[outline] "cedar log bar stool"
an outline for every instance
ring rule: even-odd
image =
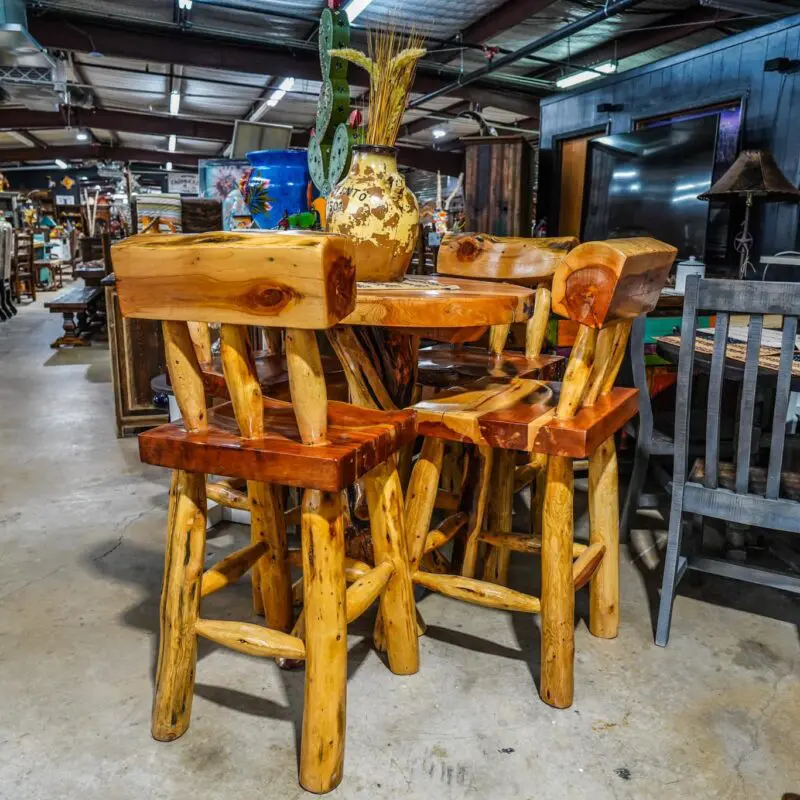
[[[314,329],[326,329],[344,318],[354,307],[356,289],[351,242],[343,236],[313,233],[232,232],[169,236],[135,236],[114,247],[120,307],[126,316],[162,320],[169,374],[184,420],[148,431],[138,438],[143,461],[173,469],[161,614],[161,634],[152,725],[155,739],[174,740],[189,728],[198,635],[248,654],[305,661],[306,675],[300,766],[300,784],[311,792],[328,792],[341,781],[344,751],[347,627],[379,597],[390,668],[399,675],[418,671],[418,645],[413,598],[406,557],[401,490],[393,453],[415,436],[413,413],[376,411],[328,401]],[[206,473],[223,474],[247,480],[256,541],[204,572]],[[370,509],[376,567],[360,570],[347,590],[342,490],[364,476]],[[252,566],[257,570],[268,626],[199,618],[200,598],[235,581]],[[264,397],[259,387],[245,326],[284,327],[292,404]],[[301,520],[305,640],[285,632],[292,626],[292,598],[280,485],[304,488]],[[221,321],[222,364],[231,402],[206,409],[201,372],[187,323]]]
[[[591,581],[590,632],[608,639],[616,636],[618,624],[618,509],[617,468],[614,435],[637,411],[637,390],[613,388],[633,318],[654,308],[677,250],[650,238],[587,243],[576,248],[560,263],[553,280],[553,310],[580,323],[579,333],[561,385],[517,378],[504,383],[486,378],[464,389],[443,393],[416,405],[418,430],[426,438],[407,491],[406,523],[408,540],[415,543],[408,554],[414,583],[475,605],[542,614],[541,699],[555,707],[569,707],[573,698],[574,625],[574,592]],[[428,533],[441,467],[441,452],[445,440],[465,442],[478,446],[479,463],[461,575],[432,574],[417,570],[420,555],[447,540]],[[545,458],[539,490],[543,495],[542,536],[522,536],[510,533],[514,450],[538,454]],[[495,565],[492,577],[504,572],[510,550],[542,554],[542,600],[490,581],[473,579],[480,541],[492,546]],[[588,548],[573,542],[573,459],[589,459],[591,534]],[[489,527],[500,521],[500,531],[482,529],[490,492],[498,510]],[[511,455],[496,470],[492,484],[494,449]]]
[[[262,394],[269,395],[272,399],[290,400],[288,365],[282,354],[281,330],[273,328],[253,329],[258,340],[265,333],[267,350],[253,351],[253,364]],[[199,364],[207,397],[217,400],[227,401],[231,399],[225,379],[224,368],[221,356],[212,354],[212,342],[210,324],[193,321],[187,323],[190,335]],[[220,480],[206,480],[206,499],[228,508],[251,512],[250,499],[245,489],[246,480],[227,478]],[[328,399],[347,401],[347,388],[340,365],[335,358],[321,356],[322,372],[325,378]],[[262,594],[259,584],[259,569],[251,571],[254,613],[264,616],[264,610]],[[300,506],[285,510],[285,525],[300,524]],[[258,528],[251,530],[253,542],[259,540]],[[299,586],[293,591],[298,592],[303,588]]]

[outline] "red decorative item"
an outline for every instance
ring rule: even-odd
[[[491,62],[495,56],[499,53],[499,48],[494,46],[485,46],[483,49],[483,53],[487,60]]]
[[[348,125],[353,129],[357,128],[362,126],[363,122],[363,116],[360,109],[356,108],[352,110],[348,119]]]
[[[327,5],[330,10],[335,11],[339,10],[341,5],[341,0],[328,0]]]

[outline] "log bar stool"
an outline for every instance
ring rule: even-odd
[[[599,637],[614,638],[619,622],[617,465],[613,435],[637,412],[637,390],[613,388],[633,318],[654,308],[677,251],[673,247],[648,238],[586,243],[572,250],[555,271],[552,293],[554,311],[581,324],[562,384],[516,378],[504,384],[485,379],[464,391],[445,392],[415,406],[419,432],[426,438],[408,487],[406,516],[408,541],[417,543],[409,553],[413,582],[454,598],[488,607],[542,614],[541,697],[550,705],[567,708],[573,700],[574,592],[590,581],[590,631]],[[440,544],[441,539],[427,534],[441,465],[442,440],[468,442],[479,446],[479,467],[461,575],[435,575],[415,570],[421,553]],[[491,486],[493,447],[501,453],[519,450],[544,456],[543,513],[541,537],[510,534],[513,459],[495,473],[495,486]],[[473,579],[480,541],[493,546],[495,553],[516,550],[542,554],[542,600],[490,581]],[[588,548],[573,542],[573,459],[589,459],[591,534]],[[481,529],[490,491],[507,502],[489,523],[501,522],[499,532]]]
[[[126,316],[162,320],[168,369],[184,421],[155,428],[139,437],[141,460],[173,469],[161,614],[161,634],[152,724],[155,739],[174,740],[188,729],[193,692],[197,634],[250,655],[305,660],[306,674],[299,781],[308,791],[328,792],[341,781],[344,752],[347,626],[380,597],[390,669],[400,675],[418,671],[418,646],[412,590],[406,558],[401,491],[393,454],[415,436],[413,411],[384,412],[328,401],[314,331],[335,325],[354,308],[356,292],[351,243],[345,237],[313,233],[231,232],[172,236],[135,236],[115,246],[114,258],[121,309]],[[206,472],[247,479],[256,540],[204,572]],[[347,590],[342,491],[363,475],[368,492],[376,567],[360,573]],[[235,581],[252,566],[259,570],[265,616],[270,626],[199,618],[200,598]],[[292,404],[262,397],[245,326],[284,327]],[[304,488],[301,523],[305,640],[287,633],[292,624],[292,596],[279,485]],[[221,356],[231,402],[206,409],[201,371],[187,322],[221,322]]]
[[[511,236],[489,236],[482,233],[446,234],[442,242],[436,264],[436,273],[464,278],[498,281],[537,288],[532,317],[527,322],[525,333],[525,357],[527,364],[520,357],[508,358],[509,364],[520,377],[539,377],[539,373],[548,366],[552,357],[542,356],[551,304],[550,286],[557,267],[579,242],[573,235],[550,239],[524,239]],[[503,354],[511,325],[493,325],[489,337],[489,345],[492,355],[496,357]]]

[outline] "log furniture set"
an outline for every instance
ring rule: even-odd
[[[122,314],[136,320],[161,320],[170,379],[183,419],[139,435],[142,460],[173,469],[152,732],[156,739],[171,740],[183,734],[189,725],[198,635],[251,655],[305,662],[306,680],[299,781],[308,791],[328,792],[342,780],[348,625],[379,599],[374,639],[395,674],[414,674],[419,668],[418,638],[425,626],[414,605],[414,584],[468,603],[542,615],[541,697],[552,706],[567,707],[573,702],[574,592],[589,583],[592,634],[615,637],[619,618],[617,479],[614,435],[637,411],[637,392],[613,387],[633,319],[655,306],[676,250],[649,238],[583,244],[536,247],[529,261],[550,263],[536,276],[470,273],[407,278],[397,283],[356,283],[352,245],[346,237],[317,233],[228,233],[168,236],[139,235],[114,246],[116,289]],[[493,327],[485,374],[413,403],[421,335],[459,343],[476,340],[489,327]],[[225,476],[213,498],[251,509],[251,544],[203,571],[208,475]],[[252,568],[255,610],[263,612],[267,626],[202,618],[199,599],[232,583]],[[471,455],[459,507],[432,531],[431,520],[437,502],[446,442],[457,442]],[[552,292],[552,310],[581,324],[561,384],[546,379],[555,359],[540,355]],[[541,522],[535,535],[511,533],[511,510],[518,457],[540,496]],[[373,565],[347,555],[344,529],[349,525],[348,488],[356,484],[366,495]],[[573,459],[589,459],[591,535],[587,546],[573,542]],[[538,598],[506,587],[509,552],[542,553],[542,597]],[[284,330],[285,362],[254,358],[247,326]],[[527,363],[510,375],[500,366],[513,358],[502,352],[509,324],[528,323]],[[479,263],[523,262],[527,240],[486,239]],[[341,364],[351,403],[328,399],[344,381],[324,368],[315,332],[325,332]],[[220,323],[220,371],[212,363],[208,323]],[[286,524],[300,519],[302,550],[287,550]],[[301,508],[284,511],[284,486],[302,490]],[[487,549],[482,580],[476,578],[481,548]],[[422,452],[412,461],[415,437],[422,436]],[[302,568],[302,578],[291,584],[290,566]],[[438,551],[452,541],[454,554],[447,560]],[[207,408],[207,396],[230,397]],[[303,602],[296,620],[292,601]]]

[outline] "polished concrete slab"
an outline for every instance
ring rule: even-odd
[[[295,777],[303,675],[201,642],[192,725],[184,738],[166,745],[150,739],[149,720],[168,483],[167,472],[139,464],[135,440],[115,439],[108,350],[103,346],[60,352],[49,349],[61,323],[36,304],[0,326],[0,797],[18,800],[141,800],[145,798],[303,798]],[[699,587],[685,586],[676,604],[672,641],[665,651],[653,646],[650,609],[657,585],[626,555],[622,569],[622,632],[615,641],[594,640],[584,624],[585,603],[578,608],[575,704],[568,710],[552,710],[537,698],[539,631],[530,618],[468,607],[432,594],[420,602],[429,631],[421,641],[422,670],[413,677],[394,677],[370,646],[368,620],[357,623],[351,635],[345,779],[334,798],[594,798],[773,798],[800,791],[800,662],[798,601],[774,591],[709,578]],[[203,603],[208,617],[250,619],[248,585],[242,584]],[[208,539],[208,558],[211,562],[247,540],[247,529],[230,523]],[[513,562],[515,586],[530,586],[533,563],[522,557]]]

